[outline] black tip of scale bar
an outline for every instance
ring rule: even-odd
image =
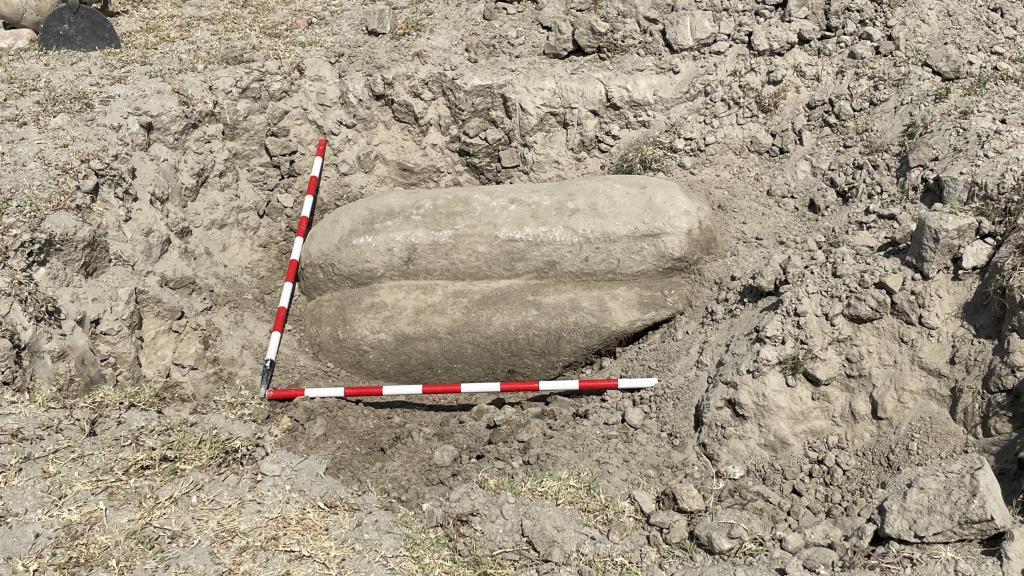
[[[260,383],[260,389],[259,398],[265,398],[270,386],[274,371],[275,365],[275,361],[270,359],[266,359],[262,368]]]

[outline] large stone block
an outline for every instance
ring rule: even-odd
[[[1012,525],[1011,516],[1002,498],[1000,487],[988,463],[979,455],[965,455],[905,471],[889,483],[889,493],[881,504],[879,532],[884,536],[904,541],[936,543],[986,539],[1005,531]]]
[[[474,282],[389,282],[335,292],[312,301],[306,309],[305,333],[321,356],[347,371],[371,380],[399,383],[508,380],[548,378],[602,350],[611,349],[639,331],[672,317],[688,302],[686,285],[676,279],[642,283],[572,283],[515,280]]]
[[[713,238],[708,207],[669,181],[640,176],[600,176],[549,184],[527,184],[387,192],[348,204],[330,214],[314,226],[304,249],[301,290],[313,298],[340,289],[398,280],[448,280],[467,281],[513,279],[584,281],[610,281],[684,274],[709,252]]]
[[[410,382],[532,379],[552,377],[684,310],[690,302],[692,271],[713,247],[709,208],[673,183],[644,177],[596,177],[555,184],[526,184],[453,189],[394,191],[351,203],[324,218],[311,232],[299,281],[303,293],[314,298],[305,310],[305,332],[322,356],[350,373],[377,381]]]

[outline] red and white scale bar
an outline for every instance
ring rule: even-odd
[[[261,374],[261,396],[266,397],[271,381],[294,290],[303,245],[311,223],[312,213],[319,187],[328,140],[321,138],[318,142],[313,167],[311,171],[291,253],[267,351]]]
[[[298,224],[297,231],[288,265],[265,360],[262,368],[260,395],[269,400],[289,400],[305,397],[362,397],[440,394],[571,391],[624,390],[648,388],[657,384],[656,378],[535,381],[403,385],[358,386],[311,388],[269,389],[294,290],[303,244],[311,223],[312,213],[319,187],[327,144],[327,139],[319,139],[316,154]]]
[[[362,386],[273,389],[268,391],[265,398],[269,400],[291,400],[299,398],[315,398],[380,397],[384,396],[483,393],[530,392],[625,390],[648,388],[657,384],[657,378],[638,378],[636,379],[609,379],[530,381],[473,383]]]

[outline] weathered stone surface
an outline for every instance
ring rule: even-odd
[[[688,514],[704,511],[706,504],[700,493],[690,482],[672,482],[662,493],[661,497],[665,507],[670,508],[679,512]]]
[[[847,304],[843,312],[845,317],[856,323],[865,323],[877,320],[889,313],[891,304],[889,296],[882,290],[873,288],[854,295]]]
[[[954,257],[960,254],[962,249],[975,239],[976,222],[973,216],[936,211],[931,211],[921,217],[913,234],[907,258],[907,263],[919,270],[925,278],[931,278],[940,271],[952,267]]]
[[[670,182],[644,177],[595,177],[554,184],[530,184],[452,189],[396,191],[353,202],[333,212],[313,229],[306,249],[300,287],[315,300],[308,306],[312,344],[340,368],[372,380],[408,382],[550,377],[620,343],[634,334],[685,309],[690,297],[682,277],[711,252],[713,241],[708,208]],[[635,414],[628,421],[635,427],[643,423]]]
[[[714,22],[713,13],[708,11],[681,11],[670,14],[665,20],[665,37],[671,49],[678,52],[690,49],[702,45],[711,45],[719,28]]]
[[[9,385],[13,383],[17,374],[16,357],[16,352],[13,345],[8,339],[0,337],[0,385]]]
[[[949,459],[903,472],[890,483],[888,493],[880,507],[880,521],[879,531],[883,536],[904,541],[936,543],[986,539],[1007,530],[1011,525],[1011,517],[1002,498],[999,485],[988,463],[980,456],[972,454]]]
[[[313,228],[304,251],[301,290],[313,298],[337,290],[396,280],[450,280],[467,281],[513,279],[613,281],[684,274],[711,249],[712,237],[709,208],[672,182],[641,176],[601,176],[550,184],[526,184],[386,192],[354,202],[334,211]]]
[[[981,240],[976,240],[965,247],[961,256],[961,265],[964,269],[971,270],[980,269],[987,265],[994,255],[996,250],[995,246],[993,246]]]
[[[613,347],[637,331],[671,317],[685,305],[688,296],[678,280],[638,283],[515,281],[451,282],[388,282],[360,288],[342,290],[316,299],[307,306],[307,334],[322,356],[355,375],[392,382],[469,381],[533,379],[553,376],[599,351]]]
[[[0,50],[6,50],[24,48],[30,47],[36,37],[36,33],[30,29],[22,29],[4,30],[0,29]]]
[[[787,0],[784,11],[784,17],[786,20],[807,19],[822,28],[825,24],[825,0]]]
[[[364,18],[364,23],[367,33],[374,35],[384,35],[392,32],[396,23],[394,12],[390,7],[376,7],[367,9]]]
[[[27,28],[38,32],[43,20],[54,8],[59,0],[0,0],[0,19],[13,28]]]
[[[566,57],[573,51],[575,47],[573,39],[573,28],[570,22],[564,20],[553,23],[543,48],[543,54],[549,58],[562,59]]]
[[[716,555],[728,553],[750,538],[749,532],[743,525],[734,522],[718,521],[710,519],[703,519],[694,529],[694,536],[701,547],[711,554]]]
[[[927,54],[925,60],[925,65],[944,80],[956,80],[964,78],[968,75],[968,63],[965,57],[961,53],[951,46],[943,46],[930,50]]]
[[[638,489],[631,491],[631,498],[636,505],[639,511],[647,518],[657,510],[657,505],[654,496],[645,491]]]

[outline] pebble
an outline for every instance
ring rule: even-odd
[[[638,407],[627,407],[624,412],[624,420],[631,428],[637,429],[641,427],[644,419],[644,414]]]
[[[432,457],[432,463],[439,467],[446,467],[452,464],[458,456],[459,452],[455,447],[449,444],[445,444],[434,450]]]

